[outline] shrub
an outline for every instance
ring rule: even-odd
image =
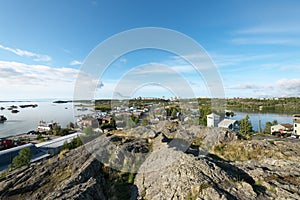
[[[23,166],[28,165],[30,162],[31,153],[30,148],[25,148],[20,150],[18,155],[15,157],[13,159],[12,163],[11,168],[19,168]]]

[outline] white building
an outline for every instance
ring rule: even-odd
[[[293,129],[293,134],[297,136],[300,136],[300,114],[294,114],[293,117],[293,125],[294,131]]]
[[[217,127],[219,122],[220,122],[220,116],[214,113],[210,113],[212,114],[207,115],[207,127]]]
[[[239,124],[237,120],[227,119],[222,120],[219,124],[218,122],[218,127],[227,128],[233,130],[238,130]]]
[[[277,134],[275,133],[286,134],[291,134],[293,131],[293,125],[289,124],[277,124],[279,125],[275,125],[271,126],[271,134]]]

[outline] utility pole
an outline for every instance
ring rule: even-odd
[[[261,109],[262,111],[262,106],[259,106],[258,120],[258,131],[260,135],[261,131],[261,125],[260,114]]]

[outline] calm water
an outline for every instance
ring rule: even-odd
[[[35,130],[41,120],[48,122],[58,122],[62,127],[66,127],[66,125],[70,123],[75,121],[73,113],[73,103],[56,104],[49,102],[6,102],[4,103],[0,102],[0,107],[4,107],[6,110],[0,110],[0,115],[4,115],[7,119],[4,123],[0,123],[0,138],[8,136],[22,133],[26,133],[31,130]],[[12,113],[7,108],[12,105],[25,105],[28,104],[36,104],[39,106],[35,108],[30,107],[26,108],[22,108],[18,107],[19,113]],[[75,115],[79,112],[76,110]]]
[[[75,116],[79,114],[87,114],[92,112],[91,110],[85,111],[80,111],[74,110],[73,103],[57,104],[50,102],[6,102],[4,103],[0,102],[0,107],[4,107],[6,110],[0,110],[0,115],[4,115],[8,120],[4,123],[0,123],[0,138],[27,132],[31,130],[35,130],[41,120],[48,122],[57,122],[63,127],[64,127],[71,122],[75,122],[76,120]],[[263,113],[265,114],[260,114],[261,126],[263,131],[266,122],[276,120],[280,123],[288,123],[292,124],[292,115],[267,113]],[[258,131],[258,113],[235,112],[236,115],[232,119],[239,120],[243,118],[248,114],[252,123],[254,130]],[[11,111],[6,109],[12,105],[23,105],[26,104],[36,104],[39,106],[35,108],[27,107],[29,108],[17,108],[20,112],[15,114],[11,113]],[[72,113],[75,112],[75,114]]]
[[[260,117],[262,131],[264,129],[266,122],[270,121],[271,123],[273,120],[277,120],[279,124],[286,123],[292,124],[292,115],[284,114],[265,113],[261,114],[255,113],[236,112],[235,113],[236,115],[230,119],[234,119],[239,120],[243,118],[248,114],[254,130],[257,131],[258,131],[258,125],[259,117]]]

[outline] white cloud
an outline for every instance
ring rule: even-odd
[[[280,38],[272,37],[274,38],[268,37],[238,37],[240,38],[231,39],[230,42],[237,45],[289,45],[293,46],[298,45],[300,44],[300,42],[298,39],[286,38]]]
[[[299,96],[300,94],[300,79],[281,79],[276,82],[276,85],[280,91],[282,95],[287,96]]]
[[[82,65],[82,62],[81,62],[77,60],[72,60],[74,61],[71,61],[69,65],[73,66],[76,65]]]
[[[6,95],[0,97],[10,100],[15,99],[50,98],[58,98],[62,97],[67,98],[72,98],[77,78],[80,73],[82,74],[81,80],[85,83],[83,87],[90,88],[98,84],[98,80],[91,76],[92,75],[83,74],[79,70],[70,68],[55,68],[44,65],[30,65],[18,62],[0,61],[0,77],[1,93]]]
[[[265,27],[260,26],[262,27],[254,27],[242,29],[235,31],[234,32],[234,33],[241,34],[279,34],[284,33],[293,34],[300,33],[300,31],[299,27],[287,26],[273,27],[263,26]]]
[[[39,54],[24,50],[18,49],[19,48],[15,49],[8,47],[6,47],[0,44],[0,49],[1,49],[12,52],[13,53],[20,56],[25,57],[23,56],[33,58],[33,60],[38,62],[41,61],[47,62],[52,60],[52,58],[50,56],[46,55]]]

